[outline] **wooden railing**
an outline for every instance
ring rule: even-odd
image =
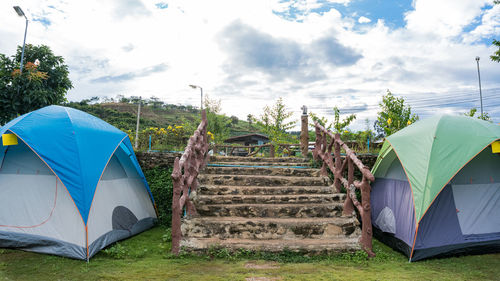
[[[370,194],[371,188],[370,181],[374,181],[374,177],[368,168],[357,158],[355,154],[340,138],[339,134],[333,134],[315,121],[316,142],[313,152],[314,159],[322,162],[321,173],[324,177],[328,175],[327,168],[334,174],[334,187],[337,192],[341,192],[341,184],[345,187],[347,194],[343,210],[343,215],[353,215],[355,206],[359,213],[361,218],[362,228],[362,234],[360,239],[360,243],[362,247],[367,253],[370,258],[376,256],[372,249],[372,228],[371,217]],[[354,170],[355,166],[361,172],[362,181],[354,181]],[[361,190],[361,203],[358,201],[355,190],[357,188]],[[341,152],[342,148],[345,152],[345,157],[342,161]],[[347,179],[343,178],[347,167]]]
[[[266,144],[258,145],[247,145],[249,146],[241,145],[234,145],[216,144],[212,146],[213,151],[215,156],[219,152],[224,151],[226,156],[233,156],[237,153],[246,153],[244,156],[250,157],[258,154],[259,152],[264,153],[268,153],[268,157],[274,158],[276,156],[275,149],[276,145],[278,154],[286,154],[290,156],[294,156],[296,152],[300,152],[300,144],[283,144],[285,143],[275,145],[271,143]],[[267,147],[269,151],[264,151]]]
[[[206,111],[202,110],[202,120],[194,134],[190,138],[183,154],[181,158],[177,157],[175,158],[172,176],[173,182],[172,218],[172,252],[178,255],[180,248],[180,242],[182,238],[181,227],[181,219],[184,207],[186,207],[186,215],[197,215],[196,210],[189,196],[191,192],[196,191],[198,184],[197,178],[199,171],[203,168],[207,161],[208,155],[207,120],[206,115]]]

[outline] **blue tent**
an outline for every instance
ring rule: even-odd
[[[151,227],[156,219],[153,197],[135,156],[128,135],[96,117],[75,109],[58,106],[49,106],[16,118],[1,128],[0,133],[3,145],[0,150],[0,247],[13,247],[31,251],[48,253],[81,259],[87,259],[109,244],[140,232]]]

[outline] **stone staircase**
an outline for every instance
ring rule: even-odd
[[[334,192],[328,177],[321,177],[318,169],[309,168],[307,160],[298,158],[275,158],[231,157],[211,156],[208,165],[198,177],[200,184],[196,193],[192,197],[199,216],[183,219],[181,228],[182,236],[181,246],[190,251],[202,251],[214,245],[235,250],[240,248],[274,252],[287,250],[315,253],[351,251],[362,249],[358,241],[361,234],[358,219],[354,216],[342,216],[343,204],[346,195]]]

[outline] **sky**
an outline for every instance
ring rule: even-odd
[[[140,96],[144,98],[156,97],[167,103],[200,106],[200,91],[187,86],[191,84],[202,86],[205,96],[221,100],[222,112],[246,120],[248,113],[259,117],[264,106],[271,105],[281,96],[296,120],[300,120],[301,108],[305,104],[310,111],[333,120],[333,107],[337,106],[343,114],[355,113],[357,118],[351,130],[364,130],[367,118],[371,124],[375,121],[381,99],[387,91],[404,98],[421,119],[440,113],[460,114],[480,105],[476,56],[481,57],[479,61],[484,109],[496,123],[500,123],[500,63],[492,62],[489,57],[496,49],[490,44],[495,38],[500,40],[500,5],[493,5],[493,0],[222,0],[88,0],[84,1],[54,0],[2,0],[0,4],[0,53],[12,55],[23,40],[25,21],[11,8],[18,4],[30,19],[26,43],[48,45],[56,55],[64,56],[74,86],[66,97],[73,102],[92,97]]]

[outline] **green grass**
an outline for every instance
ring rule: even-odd
[[[374,241],[374,249],[377,254],[376,258],[368,260],[363,252],[325,256],[308,257],[289,252],[279,254],[255,253],[244,251],[233,253],[218,249],[211,249],[207,255],[201,256],[186,254],[176,257],[169,254],[170,244],[166,239],[167,228],[156,227],[148,231],[127,240],[120,242],[97,254],[89,263],[60,257],[6,249],[0,249],[0,280],[197,280],[244,280],[250,277],[265,277],[277,280],[454,280],[498,280],[500,275],[500,254],[455,257],[442,259],[435,259],[409,263],[406,257],[390,249],[377,241]],[[249,264],[270,265],[261,269],[245,266]]]

